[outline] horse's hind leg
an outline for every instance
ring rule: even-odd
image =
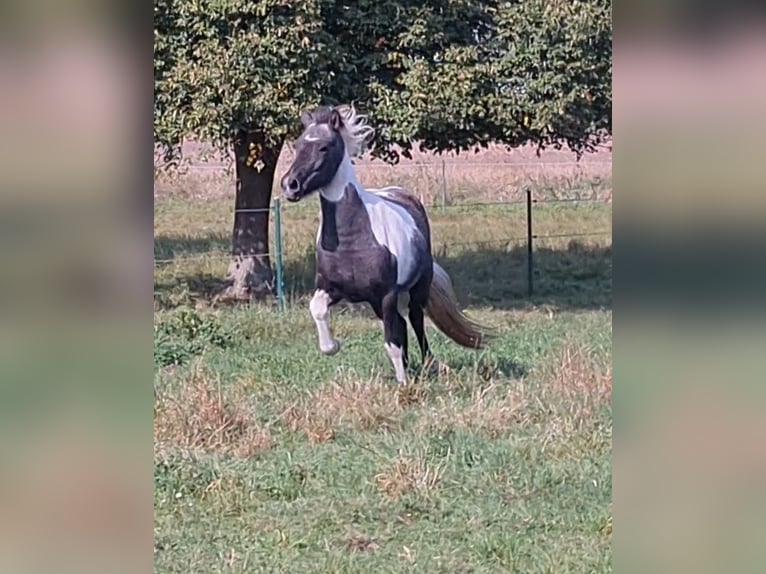
[[[316,326],[320,351],[324,354],[329,355],[333,355],[337,353],[340,347],[339,342],[332,337],[331,331],[329,325],[329,307],[337,303],[339,299],[331,296],[328,292],[320,288],[315,291],[310,303],[309,309]]]
[[[424,309],[427,303],[430,287],[430,276],[422,278],[410,291],[410,301],[408,313],[410,322],[416,335],[421,353],[424,368],[432,359],[432,357],[426,336],[424,325]]]
[[[400,302],[400,295],[406,295],[393,290],[383,297],[381,308],[384,327],[384,335],[385,347],[394,366],[397,382],[406,383],[407,343],[407,329],[405,320],[400,312],[400,308],[408,297],[402,297]]]
[[[419,305],[415,304],[411,304],[409,311],[409,320],[417,338],[421,353],[423,366],[432,359],[432,357],[425,333],[424,322],[424,309]]]

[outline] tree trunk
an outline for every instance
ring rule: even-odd
[[[234,143],[234,149],[236,165],[236,188],[235,213],[232,240],[232,260],[229,266],[223,298],[238,300],[250,300],[262,298],[273,291],[273,278],[269,254],[269,226],[271,193],[280,149],[273,149],[265,145],[263,137],[257,133],[241,133]],[[263,210],[242,212],[238,210]]]

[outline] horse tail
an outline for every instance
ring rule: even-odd
[[[440,331],[461,346],[476,349],[484,348],[486,344],[493,336],[489,329],[470,319],[459,309],[457,300],[450,277],[443,268],[434,262],[433,267],[433,276],[428,299],[425,309],[426,313]]]

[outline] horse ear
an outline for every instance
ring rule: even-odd
[[[304,127],[305,128],[306,128],[312,123],[314,119],[312,114],[308,111],[303,111],[301,114],[301,121]]]
[[[331,114],[329,123],[332,129],[339,132],[343,125],[343,120],[341,115],[337,109],[333,107]]]

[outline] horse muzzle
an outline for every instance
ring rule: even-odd
[[[298,179],[288,174],[282,181],[282,189],[284,198],[288,201],[293,202],[298,202],[302,196],[302,187]]]
[[[299,202],[302,197],[301,195],[293,195],[285,193],[283,195],[284,197],[287,201],[295,203],[295,202]]]

